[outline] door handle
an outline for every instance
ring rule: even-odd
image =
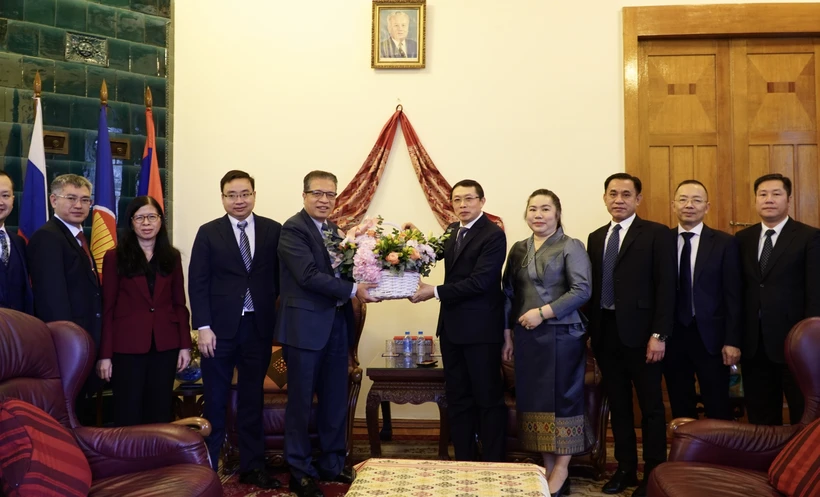
[[[729,220],[729,225],[733,227],[748,227],[753,226],[760,223],[751,223],[737,222]]]

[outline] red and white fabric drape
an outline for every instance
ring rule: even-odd
[[[385,168],[396,133],[397,125],[401,126],[413,167],[429,205],[442,228],[446,228],[449,224],[458,220],[451,206],[450,197],[451,186],[441,174],[425,150],[409,120],[401,109],[397,109],[382,129],[376,142],[364,163],[351,181],[340,194],[331,219],[345,231],[358,224],[363,220],[373,198]],[[503,222],[500,217],[484,212],[488,218],[503,228]]]

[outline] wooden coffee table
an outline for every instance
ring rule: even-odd
[[[439,459],[448,460],[449,433],[443,364],[440,357],[434,359],[439,361],[435,367],[429,368],[417,367],[418,355],[409,357],[400,356],[391,358],[379,357],[375,358],[366,369],[366,374],[373,382],[367,398],[366,415],[368,434],[371,450],[371,457],[381,457],[381,446],[379,434],[378,409],[382,402],[391,402],[399,404],[412,404],[417,405],[428,402],[435,402],[439,408],[440,418]]]

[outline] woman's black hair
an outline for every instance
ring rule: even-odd
[[[146,274],[149,270],[149,264],[141,247],[133,225],[133,217],[140,208],[147,205],[154,207],[159,215],[161,224],[156,237],[153,257],[156,261],[160,274],[168,276],[174,270],[179,256],[179,251],[172,246],[168,236],[162,209],[160,205],[152,196],[141,196],[133,199],[127,207],[126,212],[127,227],[117,246],[117,271],[119,275],[126,277],[133,277]]]

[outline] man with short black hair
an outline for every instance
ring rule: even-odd
[[[637,484],[637,440],[633,422],[632,387],[636,390],[642,416],[643,456],[645,463],[644,479],[633,493],[633,497],[645,497],[649,475],[654,468],[666,460],[666,424],[661,385],[662,377],[661,363],[665,354],[665,341],[672,334],[675,299],[675,263],[674,240],[668,227],[642,219],[635,214],[641,200],[642,185],[640,179],[625,173],[616,173],[606,178],[603,199],[612,220],[589,235],[587,247],[592,265],[593,291],[589,306],[589,331],[611,409],[611,419],[618,469],[601,490],[608,495],[622,492],[629,486]]]
[[[736,364],[740,358],[742,300],[741,293],[742,283],[738,243],[735,237],[707,226],[703,221],[710,207],[707,189],[700,181],[691,179],[681,182],[676,189],[672,206],[680,224],[671,231],[677,242],[678,280],[674,332],[667,342],[667,351],[663,364],[673,418],[685,417],[697,419],[695,380],[696,374],[706,417],[718,419],[731,419],[729,400],[729,366]]]
[[[503,399],[503,383],[501,373],[501,354],[504,338],[504,298],[501,288],[502,267],[506,256],[506,237],[504,232],[481,211],[485,203],[484,190],[478,182],[468,179],[457,182],[451,189],[452,208],[459,220],[446,228],[452,234],[445,244],[443,254],[445,269],[444,284],[435,286],[422,282],[411,302],[421,302],[435,297],[441,303],[437,329],[443,358],[450,430],[457,460],[474,460],[477,456],[476,433],[481,443],[483,461],[504,461],[506,456],[505,439],[507,419],[507,409]]]
[[[288,370],[288,398],[285,415],[285,460],[290,468],[289,489],[299,497],[319,497],[323,495],[317,480],[351,484],[355,478],[355,470],[345,466],[347,405],[348,351],[356,341],[352,298],[357,297],[362,302],[375,302],[368,292],[375,284],[353,282],[339,276],[333,267],[324,241],[329,237],[341,239],[338,226],[329,219],[336,202],[338,182],[334,174],[324,171],[312,171],[304,177],[302,195],[304,208],[284,223],[278,249],[281,272],[281,307],[276,325],[276,339],[281,343]],[[308,428],[314,394],[318,402],[316,421],[321,454],[314,460]]]
[[[14,198],[14,185],[9,175],[4,171],[0,170],[0,308],[8,308],[33,315],[33,296],[29,280],[26,259],[26,246],[22,238],[16,234],[9,231],[4,223],[13,210]]]
[[[280,482],[268,474],[265,468],[263,421],[263,384],[271,358],[279,283],[277,249],[281,228],[278,222],[255,214],[255,180],[247,172],[234,170],[225,174],[220,182],[222,202],[226,215],[201,226],[196,236],[191,253],[188,284],[193,327],[198,330],[198,346],[203,358],[201,363],[204,394],[204,417],[210,421],[213,431],[206,439],[213,469],[217,470],[220,453],[225,437],[226,415],[234,369],[238,372],[236,389],[238,394],[237,423],[240,463],[240,482],[264,489],[274,489],[281,486]]]
[[[782,425],[782,401],[784,394],[788,403],[790,424],[799,423],[804,409],[804,399],[794,377],[785,363],[784,350],[785,338],[792,327],[802,319],[820,315],[820,231],[790,218],[789,211],[792,188],[791,178],[776,173],[762,176],[754,182],[755,206],[762,221],[735,234],[740,243],[744,282],[744,310],[745,322],[742,349],[742,372],[746,404],[749,420],[752,424]]]

